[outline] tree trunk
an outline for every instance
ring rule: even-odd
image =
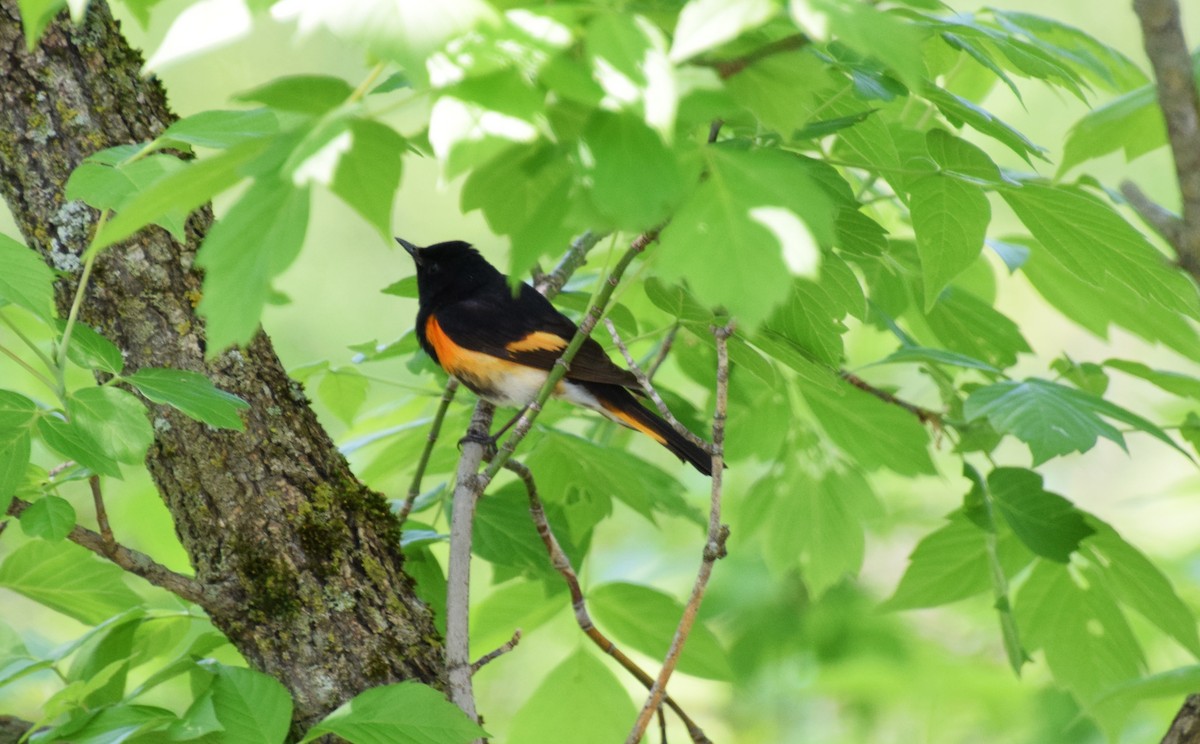
[[[415,679],[441,687],[444,680],[441,643],[427,607],[415,596],[412,581],[402,572],[398,524],[382,498],[359,483],[312,412],[300,384],[288,378],[267,337],[261,332],[246,349],[228,351],[206,363],[203,322],[194,314],[202,279],[194,264],[195,249],[213,220],[207,207],[190,216],[187,244],[179,244],[160,228],[149,228],[99,257],[80,318],[116,343],[126,355],[127,372],[152,365],[199,371],[248,402],[245,433],[216,431],[165,407],[151,407],[157,436],[146,463],[175,521],[176,530],[210,599],[203,604],[215,623],[255,667],[280,679],[294,695],[296,730],[302,730],[358,691],[389,681]],[[103,1],[92,0],[85,24],[74,28],[63,13],[32,52],[26,50],[15,0],[0,0],[0,187],[28,244],[68,277],[58,283],[58,305],[64,315],[79,277],[80,259],[98,215],[80,202],[64,202],[63,187],[70,172],[86,155],[110,146],[151,140],[173,120],[160,83],[140,77],[141,56],[129,48]]]

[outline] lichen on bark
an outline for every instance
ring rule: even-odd
[[[129,372],[150,365],[199,371],[248,402],[245,432],[217,431],[165,407],[151,406],[157,436],[146,464],[174,518],[176,530],[211,601],[204,608],[253,666],[280,679],[294,695],[298,732],[359,691],[382,682],[415,679],[441,687],[444,681],[441,643],[429,611],[402,570],[399,527],[382,498],[359,482],[315,417],[299,384],[289,378],[262,332],[243,350],[230,350],[206,362],[203,322],[193,313],[202,289],[193,254],[213,219],[207,207],[189,217],[185,243],[154,227],[106,251],[97,262],[80,317],[122,348]],[[87,155],[113,145],[149,141],[173,121],[161,84],[140,76],[141,56],[128,46],[103,2],[93,0],[84,23],[75,28],[64,15],[51,25],[35,50],[26,50],[15,0],[0,0],[0,188],[27,243],[66,276],[58,285],[58,307],[64,314],[77,282],[81,256],[98,215],[84,204],[64,201],[62,189],[71,170]]]

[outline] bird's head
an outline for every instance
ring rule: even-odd
[[[420,301],[423,305],[435,301],[453,299],[470,294],[485,286],[496,283],[496,277],[504,277],[466,241],[448,241],[422,247],[397,236],[396,241],[411,255],[416,267]]]

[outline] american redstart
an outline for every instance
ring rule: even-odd
[[[515,294],[506,277],[485,260],[470,244],[458,240],[422,247],[396,237],[416,263],[419,301],[416,330],[421,347],[449,374],[484,399],[501,406],[521,408],[530,405],[545,382],[548,374],[577,331],[577,326],[531,286],[521,282]],[[711,456],[639,403],[630,391],[641,392],[635,375],[615,364],[596,341],[588,337],[569,365],[569,370],[556,387],[552,395],[596,411],[625,426],[643,432],[706,475],[711,475]]]

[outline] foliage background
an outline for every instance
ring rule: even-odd
[[[1084,722],[1061,734],[1078,713],[1068,696],[1055,688],[1040,658],[1017,680],[1005,664],[991,607],[981,597],[934,610],[883,613],[873,606],[895,589],[914,543],[960,503],[966,483],[944,467],[944,477],[872,477],[882,507],[872,520],[862,577],[808,606],[800,596],[761,609],[769,626],[759,647],[720,619],[739,604],[752,603],[777,589],[779,579],[744,557],[737,530],[754,477],[747,467],[729,472],[727,491],[733,531],[729,559],[718,565],[705,611],[724,640],[742,638],[731,650],[734,666],[756,670],[736,689],[681,675],[671,687],[716,740],[746,742],[1004,742],[1099,741],[1100,733]],[[333,196],[316,189],[305,251],[276,285],[294,302],[268,308],[263,323],[289,370],[327,359],[333,366],[351,365],[350,343],[396,338],[413,323],[414,303],[376,291],[412,272],[407,258]],[[1146,437],[1129,437],[1129,456],[1103,440],[1093,451],[1056,460],[1042,468],[1048,488],[1113,524],[1168,572],[1188,606],[1200,607],[1200,559],[1193,526],[1200,522],[1200,481],[1192,464]],[[160,73],[177,114],[227,107],[228,92],[248,89],[281,75],[314,72],[360,81],[369,69],[359,53],[319,31],[304,42],[293,42],[291,28],[261,23],[251,38],[166,67]],[[626,510],[600,525],[584,574],[589,585],[618,580],[650,584],[678,598],[686,593],[699,549],[699,534],[683,520],[665,519],[658,530]],[[1118,356],[1173,370],[1195,370],[1194,363],[1114,329],[1109,344],[1087,334],[1048,308],[1020,276],[1000,280],[997,307],[1016,321],[1035,351],[1063,350],[1078,361]],[[434,161],[407,158],[394,214],[397,233],[422,244],[455,237],[474,242],[497,264],[504,265],[505,241],[490,234],[479,213],[460,214],[458,183],[442,184]],[[510,731],[513,716],[549,670],[585,644],[564,610],[510,654],[491,664],[476,679],[481,708],[492,731]],[[417,392],[390,382],[414,380],[401,361],[373,367],[362,416],[350,427],[318,391],[314,396],[325,425],[343,445],[378,427],[380,416],[395,420],[425,415],[436,383],[425,375]],[[1066,129],[1087,111],[1079,101],[1038,84],[1023,84],[1024,106],[998,84],[983,105],[1045,147],[1058,162]],[[168,514],[145,475],[140,473],[108,508],[119,538],[183,571],[188,563],[173,534]],[[991,6],[1045,14],[1078,26],[1146,66],[1135,19],[1126,2],[1069,0],[1057,2],[994,2]],[[1169,153],[1160,149],[1128,165],[1118,153],[1084,166],[1106,184],[1132,177],[1158,202],[1176,203]],[[49,645],[75,637],[85,628],[12,592],[0,590],[4,621]],[[1182,420],[1177,401],[1138,383],[1114,379],[1109,396],[1156,421]],[[1156,741],[1179,703],[1174,697],[1139,705],[1121,740]],[[5,708],[32,713],[57,683],[38,674],[0,691]],[[886,354],[893,342],[873,330],[856,327],[847,336],[848,369]],[[154,50],[184,1],[160,5],[147,31],[128,21],[125,30],[134,46]],[[1157,634],[1145,633],[1150,671],[1173,668],[1195,659]],[[886,370],[911,400],[934,401],[933,383]],[[417,130],[428,115],[426,104],[416,104],[389,119],[403,133]],[[1020,227],[997,199],[989,235]],[[1024,167],[1011,152],[969,134],[1002,165]],[[399,497],[406,481],[386,474],[371,485]],[[0,360],[0,380],[20,390],[20,376],[8,360]],[[689,499],[702,504],[706,481],[688,474]],[[1015,371],[1044,374],[1046,360],[1029,355]],[[674,470],[671,459],[638,443],[637,454]],[[489,592],[486,569],[481,564],[474,602],[485,602]],[[1184,9],[1190,39],[1200,39],[1200,14]],[[689,385],[671,364],[663,378],[687,391]],[[72,499],[83,514],[88,500],[82,486]],[[0,215],[0,233],[17,234],[6,215]],[[454,407],[466,411],[470,396],[460,396]],[[969,12],[976,4],[955,1],[955,9]],[[353,457],[361,473],[371,458]],[[763,655],[780,654],[777,664],[763,663]],[[12,530],[0,550],[13,548]]]

